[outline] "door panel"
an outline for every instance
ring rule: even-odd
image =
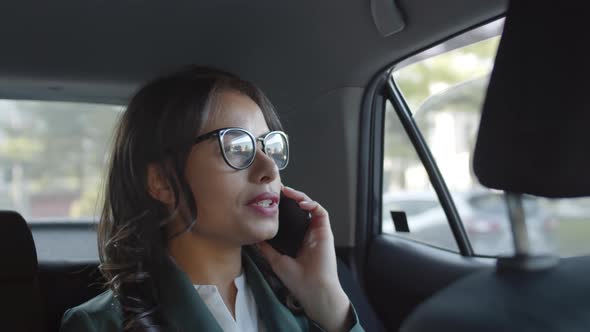
[[[465,257],[458,254],[392,235],[379,235],[372,243],[368,252],[368,260],[365,273],[366,289],[369,299],[383,323],[392,331],[397,331],[403,321],[417,305],[439,290],[456,280],[475,271],[493,267],[496,259]]]

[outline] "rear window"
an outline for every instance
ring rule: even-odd
[[[99,213],[97,202],[108,157],[107,153],[114,127],[124,107],[118,105],[22,100],[0,100],[0,209],[17,211],[28,221],[94,221]]]

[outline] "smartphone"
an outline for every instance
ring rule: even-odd
[[[311,213],[300,208],[297,202],[294,200],[285,196],[281,193],[279,204],[279,228],[276,236],[273,238],[267,241],[271,246],[281,253],[292,257],[296,257],[298,251],[303,241],[311,220]]]

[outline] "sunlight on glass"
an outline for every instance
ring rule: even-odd
[[[27,221],[60,220],[94,220],[97,215],[97,201],[107,160],[107,152],[116,121],[123,108],[119,106],[96,104],[18,100],[0,100],[0,209],[18,211]]]
[[[231,139],[230,144],[235,145],[245,146],[248,145],[248,146],[252,145],[252,139],[248,135],[241,133],[240,132],[239,136],[232,137],[228,137]]]

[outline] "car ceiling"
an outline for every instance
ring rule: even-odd
[[[388,37],[381,36],[373,22],[369,0],[279,1],[272,0],[158,1],[123,0],[89,1],[70,0],[37,2],[12,0],[0,3],[0,38],[2,45],[0,56],[0,98],[22,98],[123,103],[140,83],[160,73],[191,63],[212,65],[232,71],[259,84],[279,108],[296,108],[299,102],[341,87],[365,87],[375,74],[405,56],[448,36],[502,14],[506,10],[507,0],[405,0],[397,2],[406,21],[405,30]]]

